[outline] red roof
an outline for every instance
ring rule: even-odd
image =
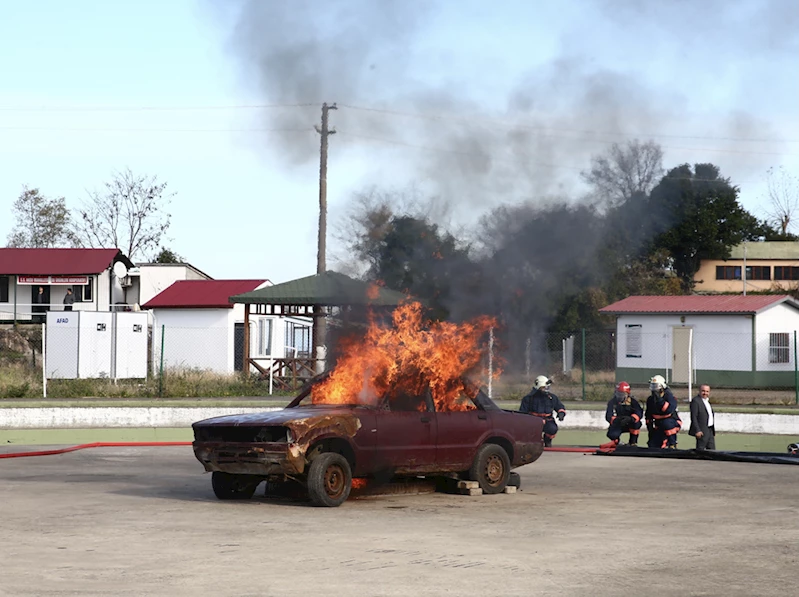
[[[0,275],[35,275],[39,276],[54,275],[76,275],[97,274],[108,269],[115,260],[120,260],[129,267],[133,267],[133,263],[118,249],[66,248],[0,248]]]
[[[268,280],[181,280],[175,282],[143,305],[141,309],[168,308],[233,308],[233,304],[229,302],[229,297],[238,294],[254,290]]]
[[[633,313],[648,314],[687,313],[720,314],[731,313],[750,314],[759,312],[773,305],[788,301],[795,307],[799,307],[798,303],[788,295],[688,295],[686,296],[631,296],[600,309],[600,313],[613,314],[629,314]]]

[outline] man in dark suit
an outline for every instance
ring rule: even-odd
[[[691,422],[689,435],[696,437],[696,450],[716,450],[715,439],[714,414],[709,401],[710,389],[708,385],[704,384],[699,387],[699,395],[691,400],[690,406]]]

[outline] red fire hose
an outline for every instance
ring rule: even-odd
[[[162,446],[190,446],[193,442],[96,442],[57,449],[26,452],[4,453],[0,453],[0,459],[63,454],[83,449],[105,447],[139,447]],[[549,452],[564,452],[581,453],[612,452],[616,446],[612,442],[609,444],[604,444],[598,447],[572,447],[568,446],[550,447],[543,449]]]
[[[36,456],[56,455],[88,448],[109,447],[137,447],[160,446],[187,446],[192,445],[192,442],[97,442],[93,443],[83,444],[59,449],[38,451],[9,453],[0,453],[0,459],[7,458],[14,458]]]

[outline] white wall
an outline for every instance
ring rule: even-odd
[[[799,329],[799,310],[792,306],[784,303],[774,306],[756,315],[756,343],[757,371],[793,371],[795,358],[793,346],[794,331]],[[770,337],[771,333],[788,333],[788,363],[769,363],[770,347]]]
[[[154,373],[158,372],[160,366],[161,330],[164,325],[164,367],[206,370],[226,374],[234,372],[233,348],[233,309],[153,309],[153,363]]]
[[[165,326],[164,367],[205,369],[220,373],[233,373],[235,369],[234,323],[244,323],[244,304],[237,304],[231,309],[153,309],[153,369],[155,374],[160,366],[160,351],[161,325]],[[310,321],[298,318],[283,318],[274,316],[250,315],[250,356],[259,360],[259,364],[267,368],[270,360],[294,356],[293,351],[287,351],[285,345],[285,329],[288,320],[310,325]],[[271,354],[259,352],[259,320],[272,320]],[[250,371],[258,372],[253,366]]]
[[[752,362],[752,318],[744,315],[685,315],[685,322],[680,321],[680,314],[673,315],[620,315],[617,321],[617,367],[645,368],[659,370],[664,370],[672,366],[672,335],[674,327],[693,327],[693,338],[694,369],[746,371],[750,371]],[[641,358],[627,357],[627,327],[631,324],[641,324]]]
[[[186,264],[143,264],[138,266],[139,272],[139,305],[144,304],[178,280],[199,280],[210,279]],[[132,292],[128,300],[133,301]]]

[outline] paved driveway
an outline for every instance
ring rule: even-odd
[[[90,449],[56,456],[0,460],[0,595],[170,595],[255,595],[579,595],[799,595],[799,466],[608,457],[547,452],[538,463],[521,468],[522,493],[473,497],[439,494],[393,495],[351,500],[338,509],[318,509],[299,503],[257,497],[246,504],[216,501],[207,476],[186,447]]]

